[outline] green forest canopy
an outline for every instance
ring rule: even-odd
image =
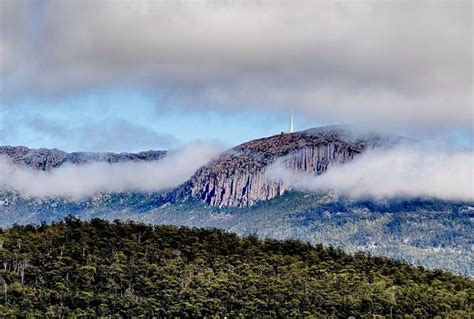
[[[469,318],[473,316],[474,280],[437,270],[431,271],[382,257],[372,257],[360,252],[351,257],[340,250],[291,240],[260,240],[254,236],[240,238],[234,234],[215,229],[193,229],[168,226],[156,226],[117,221],[112,222],[96,219],[86,222],[70,217],[61,222],[50,225],[31,226],[15,226],[0,231],[0,315],[7,317],[119,317],[193,318],[197,317],[288,318],[301,317],[312,318],[375,318]]]

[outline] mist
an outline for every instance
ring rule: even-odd
[[[330,166],[326,172],[318,176],[301,173],[295,173],[287,169],[281,163],[277,163],[267,170],[267,175],[270,179],[283,181],[296,190],[318,192],[333,192],[338,195],[354,198],[370,198],[381,199],[399,197],[422,197],[452,200],[474,201],[474,166],[474,154],[472,150],[443,145],[439,143],[420,143],[402,144],[389,149],[375,149],[367,151],[352,161],[347,163]]]
[[[15,190],[28,197],[47,197],[60,196],[76,200],[81,199],[99,192],[114,192],[137,191],[148,192],[161,191],[175,187],[186,181],[198,168],[209,161],[223,149],[220,145],[214,144],[194,143],[174,151],[170,151],[166,157],[158,161],[146,162],[100,163],[94,163],[78,165],[68,164],[61,166],[50,171],[40,171],[14,164],[6,158],[0,158],[0,190]]]

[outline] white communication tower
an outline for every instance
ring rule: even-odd
[[[289,132],[289,133],[293,133],[294,131],[294,111],[292,107],[291,112],[290,121]]]

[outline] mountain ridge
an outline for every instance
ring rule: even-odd
[[[45,148],[29,148],[25,146],[0,146],[0,156],[4,155],[14,163],[20,165],[30,167],[37,170],[48,171],[67,163],[76,164],[83,164],[93,162],[106,162],[110,163],[132,161],[148,161],[159,160],[166,156],[167,151],[159,150],[158,151],[152,150],[135,153],[121,152],[123,153],[103,152],[66,152],[55,148],[51,149]]]
[[[229,149],[198,169],[186,182],[174,189],[170,189],[166,197],[171,202],[176,202],[189,197],[200,200],[211,206],[248,207],[260,201],[268,200],[282,195],[291,188],[285,181],[267,178],[266,171],[270,166],[278,162],[291,172],[319,175],[325,172],[330,166],[350,161],[366,150],[378,147],[392,146],[408,139],[400,136],[380,133],[349,125],[331,125],[290,133],[283,133],[252,140]],[[162,159],[167,155],[167,151],[146,151],[137,153],[87,152],[74,152],[68,153],[61,150],[44,148],[34,149],[22,146],[0,146],[0,155],[6,155],[13,163],[38,170],[49,171],[66,163],[77,164],[96,162],[152,161]]]

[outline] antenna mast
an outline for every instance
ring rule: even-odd
[[[289,132],[289,133],[293,133],[294,131],[294,111],[292,107],[291,112],[290,121]]]

